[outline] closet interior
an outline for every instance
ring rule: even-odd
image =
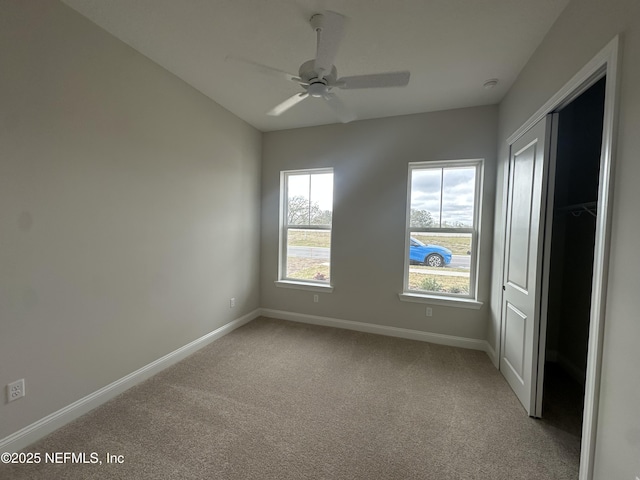
[[[550,186],[553,190],[553,213],[548,274],[547,320],[542,420],[574,435],[581,435],[590,315],[597,209],[598,183],[601,151],[606,77],[602,78],[558,112],[557,148],[555,158],[555,179]]]

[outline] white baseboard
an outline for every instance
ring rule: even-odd
[[[497,353],[489,343],[488,341],[485,341],[486,345],[486,347],[485,351],[489,357],[493,364],[496,369],[499,369],[499,358]]]
[[[486,340],[476,339],[426,332],[410,329],[352,321],[285,311],[261,308],[261,312],[262,316],[279,319],[292,321],[309,324],[332,327],[369,333],[408,339],[450,346],[485,351],[495,366],[497,363],[497,358],[495,352]]]
[[[147,379],[183,359],[212,342],[260,316],[260,308],[249,313],[195,340],[96,391],[0,440],[0,452],[16,452],[102,404],[135,385]]]

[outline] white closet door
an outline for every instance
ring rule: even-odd
[[[509,174],[506,218],[501,333],[500,370],[530,416],[535,414],[537,373],[539,354],[541,279],[542,269],[546,188],[546,181],[551,121],[550,115],[540,121],[510,146]]]

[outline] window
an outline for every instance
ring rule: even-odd
[[[331,279],[330,264],[332,218],[333,202],[333,169],[314,169],[301,171],[286,171],[281,173],[281,215],[279,277],[280,281],[328,287]]]
[[[454,161],[409,163],[408,203],[406,241],[404,291],[409,294],[471,299],[476,299],[476,274],[482,170],[482,160],[458,160]]]

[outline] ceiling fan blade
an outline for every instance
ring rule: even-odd
[[[303,81],[297,76],[281,70],[261,64],[255,62],[244,58],[229,55],[225,57],[225,61],[239,65],[249,67],[253,70],[264,74],[299,83]]]
[[[298,93],[287,99],[269,111],[266,115],[273,116],[278,116],[285,112],[309,96],[309,93]]]
[[[317,49],[314,67],[315,72],[318,73],[321,78],[330,73],[332,69],[339,46],[343,36],[345,17],[337,13],[331,11],[327,11],[323,14],[315,15],[311,20],[317,33]]]
[[[347,107],[334,93],[328,93],[323,96],[329,106],[340,120],[343,123],[347,123],[352,121],[357,118],[355,114],[347,108]]]
[[[339,78],[336,82],[335,86],[342,89],[384,88],[389,87],[403,87],[407,85],[409,81],[410,75],[410,71],[402,71],[400,72],[392,72],[376,74],[353,76]]]

